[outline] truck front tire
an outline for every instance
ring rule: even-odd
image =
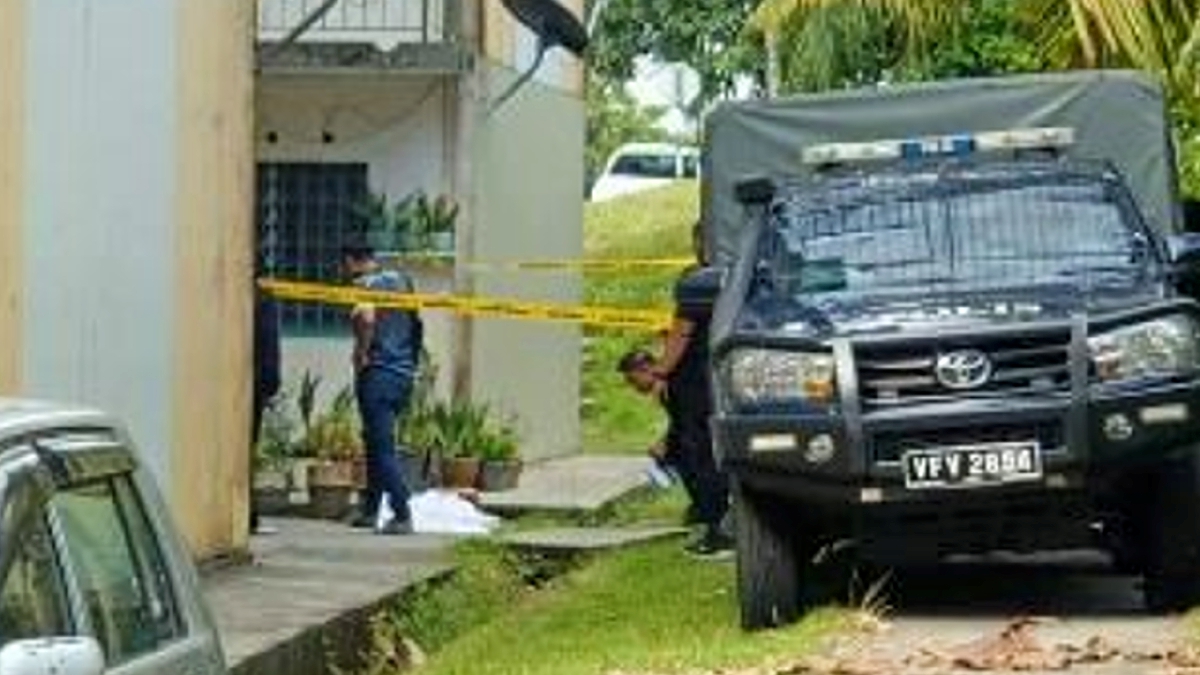
[[[1192,447],[1184,458],[1166,463],[1151,482],[1153,505],[1149,510],[1144,525],[1146,538],[1144,595],[1146,607],[1151,611],[1162,612],[1186,611],[1200,605],[1200,447]]]
[[[737,575],[742,627],[748,631],[785,625],[796,620],[803,610],[801,578],[803,568],[801,538],[795,523],[788,518],[784,503],[780,500],[750,491],[741,485],[734,485],[734,507],[737,552]]]

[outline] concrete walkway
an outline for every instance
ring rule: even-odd
[[[449,548],[453,538],[424,535],[384,537],[333,522],[287,518],[267,519],[266,524],[279,530],[276,534],[252,538],[253,564],[217,569],[204,575],[203,584],[234,675],[325,675],[331,655],[343,664],[365,648],[367,623],[376,610],[396,600],[407,588],[452,571]],[[519,490],[485,496],[483,508],[506,515],[540,510],[584,513],[597,510],[645,485],[646,458],[569,457],[526,467]],[[523,543],[527,545],[604,547],[625,545],[632,539],[650,539],[673,534],[670,530],[624,534],[618,533],[553,532]]]
[[[481,506],[496,513],[509,514],[534,511],[565,512],[582,512],[595,511],[647,484],[646,470],[650,465],[649,458],[636,456],[626,457],[577,456],[531,465],[525,469],[517,489],[499,493],[484,493]]]
[[[379,536],[334,522],[275,518],[265,522],[279,533],[252,538],[254,564],[218,570],[204,576],[204,590],[218,626],[231,670],[234,674],[277,675],[324,674],[327,654],[339,644],[347,648],[342,657],[352,657],[357,647],[364,647],[363,630],[373,610],[396,598],[405,588],[449,571],[448,538],[420,535],[397,537]]]

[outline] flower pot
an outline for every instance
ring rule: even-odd
[[[449,231],[431,233],[431,248],[436,253],[446,254],[454,252],[455,243],[454,232]]]
[[[484,461],[481,466],[480,475],[480,488],[485,491],[502,491],[514,489],[518,484],[523,465],[520,460],[501,460],[499,461]]]
[[[426,454],[403,450],[399,452],[403,470],[403,478],[406,486],[410,492],[416,494],[424,491],[439,484],[440,466],[436,458]]]
[[[315,462],[309,466],[307,478],[310,511],[314,517],[325,519],[340,519],[350,512],[356,487],[353,462]]]
[[[326,461],[312,463],[308,468],[307,482],[310,490],[316,486],[339,487],[355,488],[355,470],[354,463],[350,461]]]
[[[254,473],[252,498],[255,511],[263,515],[281,515],[286,513],[290,504],[290,496],[291,482],[289,472],[283,469],[260,469]]]
[[[331,520],[341,520],[349,514],[353,506],[353,497],[356,490],[353,485],[312,485],[309,489],[309,507],[311,515],[316,518]]]
[[[368,478],[367,461],[365,456],[357,456],[352,461],[352,475],[355,487],[360,490],[366,490],[368,483]]]
[[[453,488],[473,488],[477,486],[480,472],[480,459],[467,457],[469,458],[443,458],[441,464],[442,483],[444,487]]]

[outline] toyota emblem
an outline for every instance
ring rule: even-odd
[[[977,350],[960,350],[943,354],[938,357],[935,364],[935,374],[937,381],[949,389],[960,390],[974,389],[982,386],[988,382],[992,374],[992,362],[986,354]]]

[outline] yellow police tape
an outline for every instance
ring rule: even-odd
[[[475,270],[528,271],[565,271],[620,272],[641,269],[678,270],[695,264],[695,258],[653,258],[651,259],[564,259],[493,261],[486,260],[464,261],[456,263],[456,267]],[[425,254],[416,253],[400,255],[391,259],[402,265],[406,262],[426,263],[431,262],[441,262],[454,263],[455,259],[452,254]]]
[[[268,294],[281,300],[346,305],[368,303],[378,307],[415,310],[445,310],[461,315],[572,323],[590,326],[659,332],[668,328],[672,319],[670,311],[575,305],[449,294],[399,293],[304,282],[287,281],[275,279],[260,279],[258,285]]]

